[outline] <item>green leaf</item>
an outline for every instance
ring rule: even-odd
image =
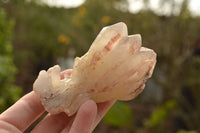
[[[145,122],[146,126],[151,127],[156,126],[163,122],[165,120],[172,109],[175,108],[176,104],[176,101],[172,99],[167,101],[165,101],[167,102],[163,105],[156,108],[152,113],[150,117],[150,119]]]
[[[14,22],[7,18],[6,13],[3,9],[0,8],[0,113],[2,112],[20,98],[22,92],[22,88],[19,87],[15,85],[15,75],[17,71],[17,68],[14,63],[13,49],[12,38],[12,37]]]
[[[117,101],[113,106],[108,112],[105,116],[103,120],[104,120],[104,122],[111,126],[120,127],[122,127],[127,126],[131,124],[133,120],[133,117],[130,105],[128,103],[122,102]]]
[[[188,131],[184,130],[180,130],[176,133],[197,133],[197,131]]]

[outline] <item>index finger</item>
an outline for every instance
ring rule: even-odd
[[[32,91],[33,92],[31,92],[23,97],[12,106],[0,115],[0,120],[4,121],[14,126],[20,130],[21,131],[23,131],[34,121],[44,112],[44,109],[42,105],[38,96]]]

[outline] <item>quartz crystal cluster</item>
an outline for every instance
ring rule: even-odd
[[[140,34],[132,35],[128,36],[126,23],[121,22],[119,23],[105,27],[101,30],[97,37],[92,44],[89,50],[86,54],[79,58],[80,57],[75,58],[75,61],[72,74],[69,76],[66,75],[64,79],[61,79],[60,74],[61,68],[57,65],[50,68],[46,71],[42,70],[33,85],[33,89],[35,93],[39,95],[42,103],[47,111],[53,114],[64,112],[70,116],[74,114],[78,109],[86,100],[91,99],[97,103],[112,100],[130,100],[134,98],[143,91],[145,86],[145,82],[150,78],[153,72],[156,62],[156,53],[152,50],[147,48],[141,47],[142,42]]]

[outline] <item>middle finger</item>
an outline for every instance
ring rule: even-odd
[[[51,133],[57,133],[62,131],[64,127],[67,127],[65,126],[69,123],[68,122],[71,118],[72,117],[68,117],[65,113],[62,113],[58,114],[54,114],[56,115],[49,114],[33,129],[32,133],[44,133],[42,132],[46,133],[44,132]]]

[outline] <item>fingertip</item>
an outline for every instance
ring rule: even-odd
[[[86,113],[97,112],[97,105],[93,100],[89,100],[87,101],[82,105],[81,106],[79,110],[80,110],[80,112]]]
[[[90,121],[92,122],[90,123],[93,123],[96,117],[97,113],[97,105],[93,100],[89,100],[85,102],[80,108],[77,114],[77,117],[79,117],[82,119],[79,121],[84,121],[88,119]]]
[[[62,80],[65,76],[66,75],[70,76],[72,73],[72,69],[68,69],[66,70],[65,70],[60,73],[61,77]]]
[[[89,100],[87,101],[82,105],[77,113],[76,117],[72,125],[72,127],[70,131],[70,133],[76,133],[78,132],[87,133],[92,131],[93,127],[97,114],[97,107],[96,103],[92,100]]]

